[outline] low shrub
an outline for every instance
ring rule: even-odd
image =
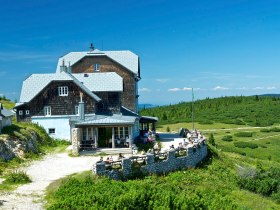
[[[202,120],[197,123],[204,125],[208,125],[213,124],[213,121],[207,120]]]
[[[276,127],[274,127],[270,129],[272,132],[280,132],[280,128]]]
[[[262,169],[257,171],[257,173],[252,176],[246,177],[242,176],[238,177],[238,183],[241,188],[249,190],[253,192],[258,193],[265,196],[271,196],[276,202],[280,201],[279,197],[280,189],[280,182],[279,178],[280,174],[280,169],[278,168],[271,168],[267,170]]]
[[[268,133],[272,131],[269,129],[260,129],[260,132],[263,132]]]
[[[233,134],[237,137],[252,137],[253,135],[253,133],[251,132],[240,132]]]
[[[7,177],[4,182],[4,183],[11,184],[21,184],[30,183],[31,181],[31,180],[27,174],[25,172],[21,171],[15,171],[7,175]]]
[[[234,142],[234,146],[240,148],[249,148],[254,149],[258,148],[258,145],[253,143],[247,142]]]
[[[233,139],[231,135],[225,135],[227,136],[223,136],[222,139],[224,141],[230,142],[234,140]]]

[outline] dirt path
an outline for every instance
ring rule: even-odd
[[[6,193],[0,193],[0,200],[3,204],[0,209],[9,210],[13,209],[22,210],[34,210],[43,209],[43,199],[44,192],[47,186],[53,181],[74,173],[81,172],[87,170],[91,170],[92,166],[95,162],[99,160],[99,157],[89,156],[74,157],[70,157],[65,153],[58,154],[54,154],[46,156],[43,160],[38,161],[34,161],[31,165],[23,170],[32,178],[32,183],[21,186],[12,192]]]
[[[280,134],[276,134],[278,135],[274,135],[262,137],[249,140],[245,141],[247,142],[259,140],[266,139],[274,137],[280,136]]]

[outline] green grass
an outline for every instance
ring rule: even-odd
[[[25,184],[32,182],[30,178],[25,172],[17,170],[15,170],[4,176],[4,180],[0,185],[0,192],[3,191],[11,191],[15,189],[20,185]]]
[[[10,101],[11,100],[1,97],[0,98],[0,103],[2,103],[5,108],[10,110],[11,109],[15,106],[15,103]]]
[[[55,182],[48,187],[47,200],[47,209],[146,209],[280,209],[279,205],[269,198],[241,189],[237,182],[237,165],[243,165],[243,158],[232,158],[231,153],[224,153],[212,147],[212,154],[207,161],[197,169],[183,170],[171,173],[165,176],[149,176],[143,179],[131,180],[125,182],[110,180],[106,178],[93,176],[88,172],[78,175],[71,176]]]

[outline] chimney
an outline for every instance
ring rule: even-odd
[[[92,42],[89,48],[90,52],[93,52],[94,51],[94,47]]]
[[[85,113],[84,108],[85,110],[84,105],[83,98],[83,94],[84,93],[80,92],[80,96],[79,109],[79,114],[80,120],[85,120]]]
[[[62,65],[60,67],[60,72],[64,72],[62,71],[67,72],[67,66],[65,66],[65,62],[63,58],[62,63]]]

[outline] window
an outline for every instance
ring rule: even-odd
[[[55,134],[55,128],[49,128],[48,131],[49,134]]]
[[[79,115],[79,106],[75,106],[75,115]]]
[[[94,64],[94,71],[100,71],[100,65],[98,64]]]
[[[44,115],[46,116],[50,116],[51,114],[51,107],[49,106],[45,106],[44,109]]]
[[[62,87],[58,87],[58,95],[61,96],[68,96],[68,87],[66,86],[60,86]]]
[[[95,135],[94,128],[83,128],[83,139],[84,141],[89,140],[93,140]]]
[[[29,115],[30,113],[29,109],[28,111],[27,109],[25,112],[26,115]]]
[[[23,111],[21,110],[19,110],[19,115],[23,115]]]

